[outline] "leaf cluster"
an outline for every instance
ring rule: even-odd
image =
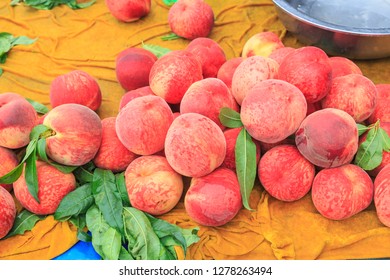
[[[57,6],[62,5],[66,5],[71,8],[74,9],[81,9],[86,8],[92,5],[96,2],[96,0],[88,1],[90,2],[81,3],[77,3],[77,0],[12,0],[10,4],[11,6],[15,6],[22,2],[27,6],[29,6],[36,9],[45,10],[50,10]]]

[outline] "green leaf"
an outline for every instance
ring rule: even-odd
[[[387,152],[390,152],[390,138],[387,132],[383,128],[379,128],[378,132],[382,141],[383,150]]]
[[[110,227],[103,217],[102,213],[96,205],[92,205],[87,211],[86,216],[86,222],[88,230],[91,232],[92,236],[92,244],[96,252],[104,259],[104,254],[102,248],[102,246],[104,242],[103,236],[104,234]]]
[[[70,8],[75,9],[83,9],[91,6],[97,1],[95,0],[92,1],[83,3],[76,3],[75,7],[74,8],[72,7]]]
[[[127,207],[131,206],[131,205],[126,187],[125,181],[124,172],[123,172],[115,175],[115,180],[118,191],[120,194],[123,205],[123,206]]]
[[[77,232],[77,236],[78,240],[85,242],[92,242],[92,237],[88,233],[84,231],[79,228],[78,228]]]
[[[249,205],[249,200],[251,192],[253,188],[256,175],[256,147],[251,137],[247,131],[243,128],[238,135],[235,147],[235,156],[236,170],[240,188],[242,198],[242,202],[245,208],[249,210],[252,210]]]
[[[82,166],[74,170],[74,172],[73,172],[76,178],[81,184],[93,182],[93,172],[91,172],[86,169]]]
[[[186,241],[187,247],[187,248],[193,244],[197,243],[200,239],[200,238],[198,235],[199,228],[195,227],[196,228],[186,229],[180,228],[181,231]]]
[[[15,6],[19,4],[21,2],[19,1],[23,1],[21,0],[12,0],[10,4],[11,6]]]
[[[362,124],[357,123],[358,133],[359,137],[360,136],[370,129],[370,128]]]
[[[241,121],[240,114],[232,109],[228,107],[222,107],[219,114],[219,119],[224,126],[230,128],[235,128],[242,127],[243,125]]]
[[[97,168],[94,172],[92,186],[92,193],[94,196],[96,204],[102,212],[105,219],[109,225],[117,230],[122,233],[123,229],[122,213],[123,207],[121,197],[117,189],[115,181],[115,176],[112,171]]]
[[[163,0],[163,3],[168,6],[172,6],[173,4],[177,2],[177,0]]]
[[[26,98],[27,101],[33,106],[37,113],[41,114],[45,114],[49,112],[49,109],[44,105],[40,103],[29,98]]]
[[[54,217],[56,220],[63,221],[68,219],[72,216],[77,216],[82,213],[86,213],[87,210],[93,205],[94,201],[94,197],[92,194],[92,189],[91,184],[86,184],[79,187],[74,190],[66,195],[61,201],[55,213],[54,212]]]
[[[164,41],[174,40],[182,38],[183,37],[181,37],[174,33],[170,33],[170,34],[162,36],[161,39]]]
[[[4,53],[0,55],[0,64],[4,64],[6,60],[7,56],[7,53]]]
[[[81,230],[85,228],[86,226],[86,215],[84,214],[78,214],[80,215],[70,217],[69,222],[70,222],[76,227]]]
[[[134,260],[134,259],[128,251],[122,246],[120,251],[119,258],[117,259],[122,260]]]
[[[141,211],[132,207],[123,207],[123,214],[124,230],[126,238],[129,242],[129,252],[135,259],[140,260],[158,260],[160,255],[160,241],[158,237],[153,230],[152,226],[149,220],[145,214]]]
[[[121,247],[122,247],[121,242],[121,235],[118,231],[111,227],[103,234],[103,239],[102,250],[106,260],[118,260],[119,258]]]
[[[19,37],[15,37],[11,42],[11,47],[18,45],[29,45],[34,43],[37,39],[38,38],[32,39],[26,36],[17,36]]]
[[[3,70],[4,69],[0,68],[0,77],[3,73]]]
[[[37,215],[32,213],[25,209],[24,208],[17,216],[15,220],[12,228],[5,238],[11,237],[11,236],[24,234],[27,231],[31,230],[35,225],[38,221],[42,220],[47,217],[43,215]]]
[[[142,43],[142,47],[147,50],[153,53],[158,58],[159,58],[168,53],[172,51],[170,49],[161,47],[157,45],[147,44]]]
[[[25,168],[25,179],[27,187],[29,192],[38,203],[40,203],[38,196],[39,187],[38,184],[38,179],[36,163],[37,159],[35,151],[27,158]]]
[[[85,8],[90,6],[96,2],[95,0],[89,2],[83,3],[79,3],[78,4],[76,0],[24,0],[24,3],[28,6],[38,9],[46,10],[50,10],[57,6],[64,4],[73,9],[80,9]]]
[[[35,126],[32,130],[30,134],[30,140],[38,140],[43,133],[50,130],[50,128],[42,124]]]
[[[382,157],[383,145],[381,137],[378,132],[379,131],[376,126],[368,131],[367,136],[365,141],[361,143],[358,149],[357,153],[355,157],[354,163],[360,167],[365,170],[372,170],[379,166],[382,161]]]

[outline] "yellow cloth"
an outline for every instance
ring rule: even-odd
[[[18,46],[11,50],[5,64],[1,65],[5,72],[0,78],[0,92],[15,92],[50,106],[48,95],[51,81],[59,75],[77,69],[83,70],[97,78],[103,94],[103,103],[98,112],[101,117],[117,116],[121,95],[125,92],[117,82],[115,74],[115,56],[126,47],[141,47],[141,42],[159,45],[173,50],[182,49],[188,44],[188,40],[162,41],[159,37],[170,33],[167,17],[168,9],[161,0],[153,0],[150,15],[134,23],[123,23],[116,20],[108,11],[103,0],[97,0],[93,6],[80,10],[72,10],[66,6],[61,6],[49,11],[40,11],[21,5],[17,7],[9,7],[9,1],[0,1],[0,31],[9,32],[16,36],[23,35],[40,38],[32,46]],[[257,185],[251,195],[251,205],[256,211],[251,212],[243,209],[231,222],[218,228],[200,226],[200,241],[189,248],[186,259],[346,259],[390,257],[390,229],[380,223],[372,206],[368,209],[345,221],[331,221],[318,214],[313,205],[309,194],[298,202],[286,203],[275,200]],[[286,46],[296,47],[301,46],[293,36],[288,34],[277,17],[275,8],[271,0],[251,0],[239,1],[235,0],[217,1],[206,0],[212,7],[215,14],[215,25],[209,37],[218,42],[225,51],[227,58],[239,56],[245,41],[255,34],[262,31],[272,31],[279,34]],[[38,222],[33,231],[0,241],[0,259],[50,259],[62,253],[76,242],[76,231],[67,223],[58,223],[49,216],[46,220]],[[357,61],[364,74],[376,83],[390,83],[390,58],[372,61]],[[176,208],[161,218],[184,227],[199,226],[189,219],[184,210],[183,203],[179,203]]]

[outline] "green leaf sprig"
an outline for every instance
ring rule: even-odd
[[[72,9],[81,9],[86,8],[92,5],[97,1],[93,0],[85,3],[77,3],[77,0],[12,0],[10,4],[11,6],[15,6],[22,2],[27,6],[29,6],[36,9],[45,10],[50,10],[57,6],[62,5],[66,5]]]
[[[12,228],[8,234],[3,238],[8,238],[12,236],[23,234],[27,231],[31,230],[35,225],[38,221],[42,220],[47,217],[44,215],[37,215],[32,213],[25,209],[24,209],[17,215],[14,223]]]
[[[161,38],[163,41],[167,41],[174,40],[182,38],[183,37],[181,37],[176,34],[172,32],[173,33],[170,33],[161,37]]]
[[[0,32],[0,64],[4,64],[6,60],[8,53],[14,46],[21,45],[29,45],[35,42],[37,40],[35,39],[31,39],[25,36],[21,36],[15,37],[11,34],[6,32]],[[0,76],[2,75],[3,71],[0,67]]]
[[[150,44],[146,44],[142,43],[142,48],[151,52],[158,58],[159,58],[168,53],[172,51],[171,50],[167,48],[162,47],[157,45]]]
[[[179,0],[163,0],[163,3],[168,6],[171,6]]]

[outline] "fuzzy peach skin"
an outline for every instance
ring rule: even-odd
[[[130,163],[125,172],[125,180],[130,202],[133,207],[153,215],[161,215],[166,213],[173,209],[176,206],[180,199],[183,191],[183,181],[182,176],[172,169],[165,157],[156,155],[151,155],[149,156],[141,156]]]
[[[75,176],[71,173],[65,174],[54,167],[44,162],[37,161],[38,191],[38,198],[40,202],[39,204],[29,192],[26,182],[24,172],[22,174],[14,184],[14,192],[15,196],[22,206],[31,212],[40,215],[46,215],[53,214],[56,210],[61,200],[70,192],[76,188],[76,183]]]
[[[373,82],[365,76],[358,74],[350,74],[334,78],[331,87],[330,91],[321,101],[322,108],[336,108],[344,111],[351,115],[358,124],[366,120],[373,112],[375,108],[377,100],[377,89]]]
[[[304,157],[315,165],[319,167],[327,168],[340,166],[351,162],[358,149],[358,140],[359,138],[356,124],[353,118],[347,113],[341,110],[332,108],[326,108],[315,112],[306,117],[302,122],[295,134],[295,142],[297,147]]]
[[[226,155],[221,167],[225,167],[234,171],[236,171],[235,152],[235,148],[237,140],[237,138],[242,129],[242,127],[238,127],[240,128],[231,128],[224,130],[224,134],[226,142]],[[259,141],[253,140],[256,146],[256,164],[257,164],[260,158],[261,153],[261,149]]]
[[[178,0],[169,10],[168,17],[168,21],[170,28],[172,32],[181,37],[191,40],[201,37],[206,37],[210,34],[212,29],[214,25],[214,14],[211,6],[202,0]]]
[[[298,88],[291,84],[281,80],[269,79],[259,83],[250,90],[242,102],[241,111],[241,120],[245,128],[252,137],[259,141],[269,143],[275,143],[280,141],[295,133],[303,120],[306,117],[307,105],[305,98],[302,93]]]
[[[324,51],[317,47],[311,46],[297,48],[285,57],[280,65],[278,73],[278,78],[286,81],[298,87],[302,91],[306,98],[308,103],[313,103],[318,101],[325,97],[330,90],[332,79],[332,69],[327,55]]]
[[[232,83],[231,87],[232,93],[238,104],[241,105],[245,97],[248,93],[255,85],[264,80],[276,78],[279,66],[277,62],[272,59],[264,57],[258,56],[251,56],[238,65],[233,75],[232,79]]]
[[[219,119],[219,115],[220,111],[223,107],[227,107],[232,109],[237,110],[231,93],[227,86],[220,80],[216,78],[208,78],[195,82],[190,86],[184,95],[182,100],[180,104],[180,114],[189,113],[198,113],[208,117],[212,120],[223,130],[225,128],[222,124]]]
[[[220,45],[215,41],[208,38],[201,37],[193,40],[187,45],[186,50],[194,54],[200,62],[202,66],[202,73],[204,78],[216,77],[219,69],[226,61],[226,56],[224,51]]]
[[[146,86],[133,90],[131,90],[125,93],[122,97],[120,101],[119,110],[120,110],[128,103],[132,100],[139,97],[144,96],[150,95],[154,95],[154,94],[150,88],[150,86]]]
[[[258,167],[258,174],[261,184],[270,195],[282,201],[295,201],[300,199],[310,191],[315,174],[315,166],[302,156],[297,148],[293,145],[280,145],[271,149],[264,154],[260,160]]]
[[[13,150],[2,147],[0,147],[0,177],[4,176],[5,175],[14,169],[19,163],[19,161],[16,154]],[[12,189],[12,184],[0,184],[0,188],[2,187],[9,191],[13,190]]]
[[[357,64],[356,64],[351,60],[345,57],[335,56],[329,58],[329,60],[332,70],[332,77],[335,78],[340,76],[344,76],[350,74],[356,74],[363,75],[362,71],[361,70]]]
[[[280,65],[286,56],[295,50],[295,48],[289,47],[281,47],[283,48],[278,48],[274,49],[268,57],[275,60]]]
[[[390,84],[378,84],[376,85],[377,91],[377,101],[373,112],[369,117],[367,120],[369,124],[371,124],[375,123],[379,118],[381,122],[390,122]]]
[[[198,178],[192,178],[189,189],[186,193],[184,200],[185,208],[186,212],[190,218],[201,225],[208,226],[221,226],[232,220],[237,214],[242,207],[242,202],[239,183],[235,172],[229,169],[220,167],[209,174]]]
[[[151,95],[136,98],[131,101],[124,107],[120,111],[116,119],[116,132],[121,143],[130,151],[138,155],[151,155],[164,149],[164,143],[167,132],[173,120],[173,114],[168,104],[160,97]]]
[[[149,77],[150,71],[157,58],[154,54],[146,50],[142,51],[138,48],[130,48],[121,52],[116,60],[116,66],[115,70],[117,79],[122,88],[128,91],[133,90],[150,85],[149,84]]]
[[[376,210],[377,215],[379,219],[382,223],[388,227],[390,227],[390,165],[388,165],[379,172],[374,181],[374,202]]]
[[[94,77],[84,71],[79,70],[75,70],[68,73],[61,75],[57,77],[51,82],[50,89],[50,103],[53,108],[63,104],[74,103],[86,106],[95,111],[101,106],[102,96],[100,88],[98,83]]]
[[[259,56],[268,57],[273,51],[284,47],[284,45],[280,39],[277,34],[269,31],[266,31],[255,34],[246,41],[243,47],[241,56],[244,58],[257,55]]]
[[[1,239],[6,236],[11,229],[12,229],[16,216],[17,212],[14,200],[12,196],[8,191],[1,187],[0,188],[0,239]]]
[[[222,131],[215,122],[205,116],[197,113],[186,113],[179,116],[174,120],[169,128],[165,141],[165,154],[169,163],[175,171],[184,176],[191,177],[200,177],[208,174],[221,165],[224,160],[226,153],[226,141]]]
[[[117,19],[124,22],[132,22],[136,21],[145,16],[149,14],[151,7],[151,0],[105,0],[107,7],[112,15]]]
[[[93,160],[96,167],[113,171],[114,173],[124,171],[127,167],[137,156],[126,148],[121,142],[118,137],[116,131],[116,117],[109,117],[102,120],[102,141],[98,151],[96,155]]]
[[[179,104],[185,93],[191,84],[202,79],[202,66],[196,57],[190,52],[183,50],[176,50],[168,53],[158,59],[151,68],[149,79],[149,84],[151,89],[156,95],[161,97],[169,103],[172,104]]]
[[[346,164],[341,166],[333,168],[327,168],[318,172],[314,179],[311,193],[313,202],[316,209],[325,217],[332,220],[342,220],[351,217],[367,208],[372,203],[374,192],[374,185],[371,178],[363,169],[356,165],[350,164]]]
[[[73,166],[80,166],[86,164],[94,158],[100,146],[102,138],[102,127],[100,117],[92,110],[85,106],[77,104],[64,104],[54,108],[48,113],[43,122],[52,132],[50,136],[46,138],[47,147],[46,148],[47,155],[53,160],[61,164]]]
[[[221,80],[227,85],[230,90],[231,88],[233,75],[235,71],[238,66],[244,59],[241,57],[234,57],[229,59],[224,63],[223,63],[219,69],[217,74],[217,78]]]
[[[26,146],[30,140],[29,135],[36,123],[37,118],[37,114],[33,106],[20,95],[19,94],[7,92],[0,94],[0,146],[11,149],[17,149]]]

